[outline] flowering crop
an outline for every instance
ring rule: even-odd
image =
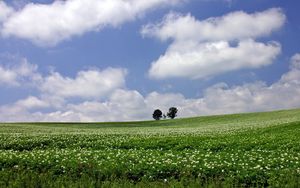
[[[42,185],[61,186],[60,181],[72,181],[77,187],[82,183],[93,182],[92,186],[101,185],[106,182],[121,181],[123,186],[125,182],[135,185],[142,182],[151,183],[160,183],[164,186],[168,185],[172,186],[179,182],[183,185],[190,185],[196,183],[203,186],[208,184],[215,185],[264,186],[268,185],[281,187],[285,185],[298,186],[300,179],[300,110],[285,111],[255,114],[233,115],[171,120],[156,122],[143,122],[95,124],[4,124],[0,125],[0,187],[15,186],[16,182],[35,186],[39,181]],[[57,184],[47,184],[47,182],[56,182]]]

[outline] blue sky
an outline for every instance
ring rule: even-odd
[[[0,2],[0,86],[1,90],[0,107],[0,121],[121,121],[150,119],[154,109],[159,108],[165,111],[172,106],[178,107],[180,117],[217,114],[262,111],[300,107],[300,45],[300,25],[298,9],[300,5],[299,1],[259,0],[156,0],[143,1],[139,0],[87,1],[74,0],[62,1],[37,0],[33,1],[25,0],[4,1]]]

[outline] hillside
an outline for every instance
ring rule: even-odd
[[[281,111],[213,116],[207,116],[170,120],[135,122],[93,123],[6,123],[0,124],[0,165],[2,169],[0,173],[0,187],[38,187],[62,187],[93,187],[97,186],[112,187],[127,187],[131,186],[144,187],[161,187],[172,186],[179,187],[190,186],[256,186],[299,186],[300,178],[300,109]]]

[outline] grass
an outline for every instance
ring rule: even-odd
[[[187,118],[181,119],[157,121],[102,123],[1,123],[0,128],[0,187],[234,187],[260,187],[264,186],[279,187],[300,187],[300,109],[282,111]]]

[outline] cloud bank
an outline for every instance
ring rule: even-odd
[[[67,1],[55,1],[51,4],[43,4],[29,3],[20,10],[14,10],[3,2],[0,2],[0,26],[2,36],[7,37],[13,36],[31,41],[36,44],[42,46],[53,46],[64,40],[68,40],[72,37],[82,35],[87,32],[100,30],[105,27],[116,27],[120,26],[124,23],[135,19],[150,10],[164,6],[177,4],[185,0],[149,0],[145,1],[137,0],[69,0]]]
[[[271,64],[281,51],[281,45],[277,42],[272,41],[267,43],[257,42],[256,38],[268,36],[282,27],[285,22],[286,18],[281,9],[275,8],[261,12],[250,14],[241,11],[230,13],[221,17],[210,18],[202,21],[198,20],[189,14],[185,15],[174,13],[169,13],[160,23],[144,25],[140,33],[144,36],[153,37],[163,41],[172,40],[172,42],[165,53],[152,63],[149,73],[150,77],[156,79],[162,79],[178,77],[193,79],[201,79],[231,71],[253,68],[257,68]]]
[[[187,98],[179,93],[164,93],[152,92],[144,96],[139,91],[127,89],[124,82],[126,75],[123,69],[117,69],[109,68],[104,70],[100,70],[96,73],[98,80],[104,80],[114,82],[113,75],[119,73],[120,81],[112,87],[110,84],[106,85],[102,83],[94,83],[103,88],[95,93],[94,88],[85,87],[89,80],[82,81],[82,75],[89,71],[82,71],[74,78],[65,77],[56,72],[43,77],[39,84],[35,84],[40,93],[38,96],[29,96],[12,104],[4,105],[0,107],[0,121],[58,121],[83,122],[106,121],[122,121],[151,119],[151,115],[154,109],[159,108],[165,111],[171,106],[175,106],[179,108],[179,117],[185,117],[203,115],[221,114],[245,112],[262,111],[300,107],[300,100],[298,96],[300,95],[300,54],[295,54],[290,61],[290,70],[281,76],[279,80],[268,86],[265,82],[259,81],[238,86],[229,87],[226,83],[220,83],[210,87],[205,90],[202,97],[198,98]],[[91,95],[76,92],[72,95],[66,94],[70,86],[69,81],[75,83],[87,93],[91,93]],[[51,83],[46,80],[58,74],[60,79],[64,80],[57,86],[50,87]],[[49,90],[43,89],[45,83],[51,88],[66,90],[56,94]],[[79,100],[75,102],[68,98],[76,96]],[[105,89],[110,92],[103,92]]]

